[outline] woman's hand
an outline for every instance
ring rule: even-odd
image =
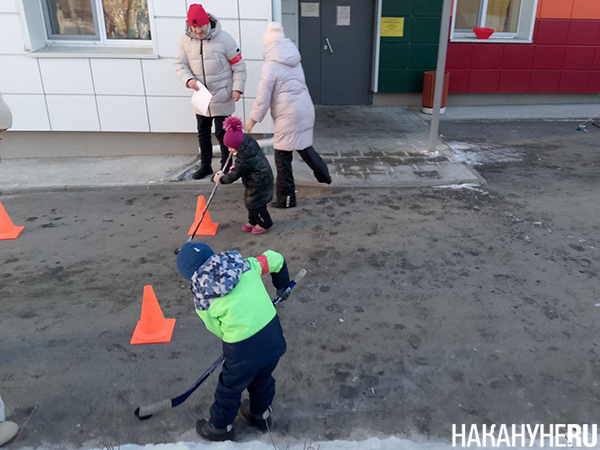
[[[241,97],[242,93],[238,91],[234,90],[233,92],[232,90],[232,95],[231,97],[234,102],[237,102]]]
[[[193,79],[189,79],[187,83],[188,88],[192,89],[198,92],[199,88],[197,84],[197,80]]]
[[[253,121],[255,120],[249,119],[245,125],[245,133],[251,133],[251,132],[253,128],[256,124],[257,122]]]

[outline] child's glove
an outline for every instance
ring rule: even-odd
[[[277,289],[277,296],[281,297],[282,301],[285,300],[289,297],[290,293],[290,291],[286,292],[286,290],[284,289]]]
[[[221,179],[224,175],[222,170],[218,170],[213,177],[212,181],[216,184],[220,184],[220,181]]]

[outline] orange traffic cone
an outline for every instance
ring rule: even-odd
[[[208,209],[205,214],[201,224],[195,234],[195,235],[200,236],[216,236],[219,223],[214,223],[211,219]],[[195,219],[188,233],[189,236],[193,236],[195,231],[199,221],[206,206],[205,200],[203,196],[198,197]]]
[[[15,226],[1,203],[0,204],[0,240],[10,240],[15,239],[18,237],[25,227],[23,226]]]
[[[146,285],[144,289],[141,317],[137,324],[130,342],[131,345],[143,344],[164,343],[170,342],[175,325],[176,319],[165,319],[157,299],[151,285]]]

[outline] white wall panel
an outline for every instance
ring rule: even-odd
[[[166,133],[173,132],[196,132],[196,118],[189,98],[159,97],[149,97],[147,98],[151,132],[162,132]]]
[[[271,20],[271,0],[240,0],[240,19],[264,19]]]
[[[220,21],[221,23],[222,29],[230,34],[238,45],[240,45],[240,39],[239,24],[237,20],[224,19]]]
[[[169,96],[190,97],[192,92],[181,83],[175,72],[174,63],[174,59],[168,58],[164,58],[156,60],[142,60],[143,70],[143,75],[146,88],[146,95],[151,96]]]
[[[263,65],[263,61],[246,61],[247,74],[246,87],[244,94],[247,97],[256,97],[261,71]]]
[[[270,113],[270,109],[265,116],[262,122],[255,125],[253,129],[253,133],[272,133],[273,128],[273,124],[272,119]],[[253,98],[245,98],[245,115],[249,121],[250,117],[250,113],[252,108],[252,105],[255,99]]]
[[[3,98],[6,102],[11,110],[13,117],[13,125],[12,130],[21,131],[50,131],[50,125],[45,101],[43,95],[19,95],[3,94]]]
[[[46,94],[94,94],[94,92],[89,59],[48,59],[39,59],[39,63],[41,71],[44,87]]]
[[[133,60],[121,59],[117,60],[105,59],[92,59],[91,62],[93,79],[96,95],[144,95],[144,89],[141,65],[140,60]]]
[[[170,17],[185,17],[187,12],[186,1],[184,0],[153,0],[153,8],[154,16],[157,17],[165,16]]]
[[[185,20],[176,18],[155,18],[155,31],[154,35],[157,41],[159,55],[163,57],[175,57],[177,52],[180,38],[185,32]]]
[[[198,3],[203,5],[205,11],[215,16],[219,19],[238,19],[238,0],[187,0],[188,9],[190,4]],[[243,2],[252,2],[255,0],[240,0]]]
[[[149,132],[148,116],[146,106],[146,100],[144,97],[112,96],[98,96],[97,100],[100,122],[102,131],[129,132]]]
[[[264,49],[263,42],[263,36],[266,30],[268,23],[267,21],[241,20],[242,52],[244,58],[259,60],[263,59],[263,53]]]
[[[18,12],[18,11],[15,0],[0,0],[0,13],[3,12]]]
[[[51,127],[53,131],[100,131],[95,96],[59,95],[47,95],[46,99],[48,106]]]
[[[0,92],[4,93],[21,94],[43,94],[43,90],[39,68],[37,59],[32,58],[22,55],[12,55],[10,56],[0,56]]]
[[[24,54],[24,43],[22,35],[20,22],[18,14],[0,14],[0,54]]]

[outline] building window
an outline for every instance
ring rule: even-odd
[[[455,0],[454,5],[452,36],[453,41],[464,41],[477,40],[472,28],[479,27],[486,27],[495,30],[489,40],[496,41],[500,40],[507,41],[514,40],[520,42],[532,40],[537,0]]]
[[[148,45],[151,37],[149,17],[147,0],[42,0],[44,13],[47,38],[50,44],[54,43],[63,44],[98,44],[107,46],[140,45]]]

